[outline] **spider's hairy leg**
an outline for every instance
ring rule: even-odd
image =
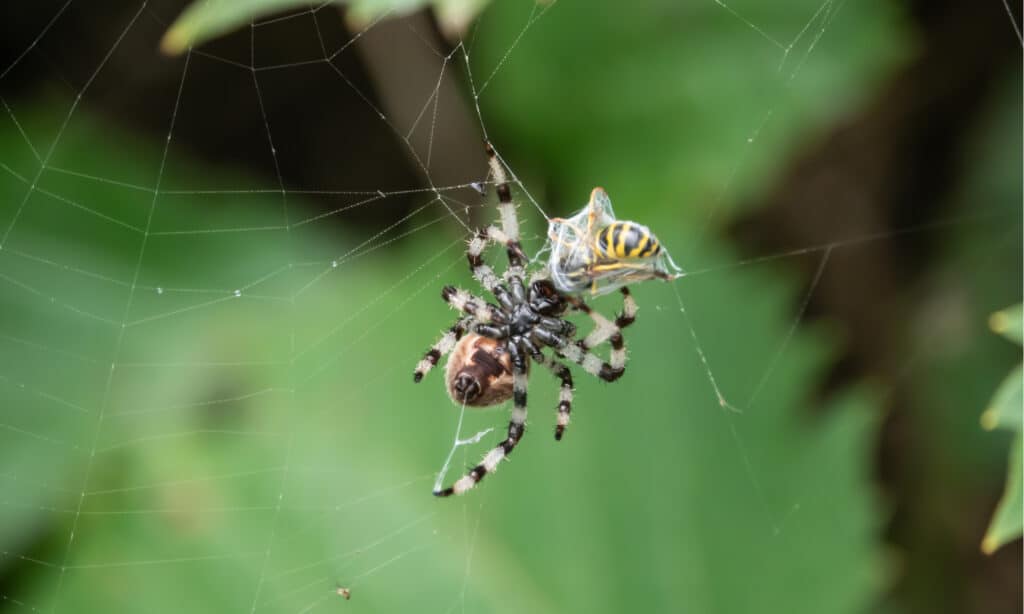
[[[478,324],[473,327],[474,332],[482,336],[497,340],[502,340],[508,337],[508,326],[496,326],[485,324]]]
[[[572,337],[576,331],[575,325],[571,322],[563,319],[545,316],[541,318],[540,326],[547,331],[567,337]]]
[[[475,318],[477,322],[485,323],[504,321],[498,309],[494,306],[464,290],[451,286],[445,286],[441,293],[442,299],[455,309]]]
[[[621,376],[627,359],[624,339],[621,333],[622,329],[634,323],[637,311],[637,304],[626,286],[619,289],[623,296],[623,309],[613,322],[599,313],[594,311],[581,299],[573,299],[572,304],[573,308],[586,314],[595,322],[595,327],[578,345],[584,354],[607,340],[611,346],[610,363],[606,369],[603,364],[596,373],[585,364],[581,362],[588,371],[608,381],[612,381]],[[594,361],[590,359],[592,367],[596,368]],[[583,355],[583,360],[589,360]]]
[[[505,246],[509,256],[510,267],[508,272],[514,272],[521,276],[525,273],[524,263],[529,260],[523,250],[519,241],[513,241],[505,231],[491,224],[487,229],[479,232],[486,236],[486,240],[493,243]]]
[[[531,341],[527,337],[523,337],[520,341],[523,347],[527,352],[536,362],[543,363],[545,362],[545,358],[540,349]]]
[[[573,397],[573,382],[571,373],[568,367],[554,359],[544,362],[557,378],[559,378],[561,382],[559,401],[557,409],[558,413],[554,436],[556,440],[561,440],[563,436],[566,426],[569,424],[571,408]]]
[[[472,275],[483,287],[492,293],[504,309],[511,311],[514,307],[514,300],[521,301],[525,299],[525,291],[520,280],[521,271],[511,267],[505,274],[511,286],[512,297],[509,293],[509,289],[502,285],[494,271],[484,260],[482,254],[490,239],[489,230],[479,230],[470,241],[466,253]]]
[[[443,497],[462,494],[471,489],[489,473],[493,473],[501,461],[511,453],[524,435],[527,415],[526,403],[527,395],[527,376],[524,359],[517,351],[514,344],[510,344],[509,349],[516,356],[513,374],[513,392],[514,406],[506,438],[486,454],[479,464],[474,467],[464,476],[455,482],[452,486],[434,492],[435,496]]]
[[[638,308],[635,300],[626,286],[621,286],[620,291],[623,296],[623,309],[617,317],[615,323],[620,329],[625,328],[630,325],[635,321],[636,315]]]
[[[484,261],[482,254],[488,243],[488,234],[486,230],[478,230],[476,234],[469,242],[466,253],[471,272],[474,278],[485,288],[493,293],[498,285],[498,279],[492,268]]]
[[[510,267],[522,267],[527,259],[522,249],[520,242],[519,223],[511,196],[511,192],[506,171],[490,143],[486,143],[485,147],[491,172],[496,185],[496,190],[498,197],[501,222],[501,239],[495,236],[495,240],[506,244]]]
[[[607,382],[614,382],[624,374],[625,351],[622,342],[621,333],[617,337],[613,336],[611,340],[613,351],[613,359],[614,363],[610,364],[594,354],[585,350],[578,344],[569,344],[557,350],[559,354],[581,366],[589,373]],[[616,341],[620,344],[616,348]]]
[[[608,382],[614,382],[624,374],[625,354],[625,348],[621,333],[617,333],[611,336],[610,341],[612,348],[612,361],[611,365],[589,351],[582,340],[574,343],[563,337],[543,329],[534,329],[534,336],[544,344],[553,348],[556,354],[582,366],[585,371]]]
[[[441,358],[451,352],[458,340],[461,339],[472,319],[473,318],[462,318],[446,332],[441,337],[426,353],[420,361],[414,371],[414,382],[419,383],[426,374],[436,366]]]
[[[627,357],[623,338],[621,331],[635,322],[638,307],[628,288],[624,286],[619,289],[623,296],[623,310],[617,315],[614,325],[616,329],[608,339],[612,348],[610,356],[611,366],[620,370],[624,370]]]
[[[585,313],[595,322],[595,327],[587,336],[584,342],[588,349],[595,347],[612,337],[616,333],[629,326],[635,322],[638,307],[628,288],[624,286],[619,289],[623,297],[623,307],[621,311],[613,322],[599,313],[592,310],[585,302],[578,298],[571,298],[571,304],[574,309]]]
[[[574,305],[574,308],[587,314],[594,323],[594,327],[587,335],[582,342],[584,349],[588,350],[595,347],[608,340],[621,331],[620,327],[600,313],[594,311],[586,304],[581,301]]]

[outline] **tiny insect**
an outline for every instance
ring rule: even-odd
[[[351,596],[351,592],[349,588],[341,587],[337,587],[336,594],[342,597],[347,600],[350,600]]]
[[[601,295],[631,283],[652,279],[673,280],[684,274],[648,227],[637,222],[617,220],[612,210],[610,198],[603,188],[597,187],[592,190],[589,202],[580,212],[569,218],[552,218],[549,223],[547,250],[551,252],[548,264],[552,280],[559,291],[567,293],[580,293],[589,290],[591,295]]]

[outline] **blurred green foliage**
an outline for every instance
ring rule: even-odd
[[[1024,526],[1024,508],[1021,503],[1024,498],[1024,469],[1022,455],[1024,444],[1021,409],[1024,404],[1024,368],[1018,366],[1007,377],[996,392],[989,407],[982,416],[982,425],[989,430],[998,428],[1010,430],[1016,433],[1010,454],[1007,481],[1005,491],[982,543],[983,550],[989,554],[1005,544],[1020,537]],[[993,314],[989,321],[993,330],[1020,345],[1022,340],[1022,306],[1018,305]]]
[[[1010,367],[1021,359],[1020,349],[992,334],[986,323],[991,313],[1021,296],[1019,259],[1023,210],[1019,207],[1021,154],[1020,78],[1019,74],[996,93],[986,115],[964,150],[965,176],[953,197],[955,210],[982,216],[953,226],[940,237],[937,259],[922,287],[910,289],[925,296],[924,308],[913,323],[915,342],[908,350],[908,365],[904,373],[918,399],[908,420],[917,428],[899,442],[913,462],[906,467],[898,485],[909,493],[905,521],[905,548],[899,555],[903,566],[917,571],[903,587],[903,611],[929,612],[956,609],[970,611],[963,592],[968,582],[949,562],[958,548],[969,548],[975,553],[993,509],[989,493],[997,492],[1005,479],[1011,436],[1007,431],[988,432],[978,427],[979,415]],[[1005,611],[1014,611],[1013,603],[1005,605]],[[979,597],[990,609],[993,603]],[[963,538],[951,540],[959,531]]]
[[[330,259],[363,239],[315,232],[265,231],[164,235],[181,229],[272,227],[281,204],[261,196],[210,206],[199,198],[159,197],[136,289],[63,270],[64,264],[129,280],[143,238],[39,192],[32,197],[5,249],[4,275],[40,290],[5,293],[5,329],[50,348],[67,348],[90,359],[70,359],[23,344],[5,345],[4,372],[14,386],[5,387],[8,425],[46,438],[10,433],[4,466],[17,476],[3,511],[7,552],[25,552],[24,535],[49,535],[34,557],[61,566],[71,525],[76,524],[65,573],[43,564],[28,578],[26,602],[62,610],[225,611],[256,602],[259,610],[296,611],[333,593],[334,581],[350,587],[361,612],[449,606],[464,597],[469,611],[617,611],[629,607],[658,610],[687,606],[703,611],[848,611],[864,606],[879,580],[866,460],[872,423],[864,398],[848,397],[810,427],[802,395],[826,352],[824,341],[800,333],[791,340],[753,403],[738,416],[720,409],[670,287],[637,288],[642,318],[631,332],[632,368],[624,385],[607,386],[580,376],[573,428],[559,445],[549,436],[558,386],[541,376],[531,386],[532,427],[513,461],[471,496],[452,501],[430,497],[431,481],[453,434],[455,412],[436,373],[417,388],[409,376],[410,366],[452,316],[435,294],[451,278],[468,284],[461,244],[420,232],[416,241],[332,267]],[[680,292],[720,386],[730,399],[747,400],[787,336],[793,292],[760,272],[699,276]],[[132,147],[112,129],[79,115],[62,140],[62,165],[90,157],[99,138],[107,143],[103,156],[91,156],[90,174],[113,179],[160,165],[156,149]],[[143,212],[151,195],[48,172],[40,186],[121,219]],[[503,410],[468,415],[466,433],[504,424]],[[257,279],[285,266],[285,272],[235,294],[230,281]],[[192,166],[167,171],[200,183],[210,171]],[[278,298],[294,292],[327,271],[292,304]],[[130,294],[124,338],[116,350],[119,322]],[[86,411],[71,411],[52,398],[72,399]],[[19,151],[18,135],[10,135],[2,151]],[[5,182],[10,197],[26,189],[20,182]],[[462,458],[468,463],[485,448],[482,444]],[[308,213],[293,201],[291,215]]]
[[[211,39],[235,29],[281,12],[308,9],[315,10],[325,5],[321,2],[314,6],[307,0],[200,0],[190,4],[169,29],[161,42],[161,49],[167,54],[180,54],[191,46],[199,46]],[[443,30],[451,34],[461,34],[486,5],[489,0],[334,0],[338,5],[345,4],[348,22],[355,28],[364,28],[374,20],[387,16],[403,15],[425,7],[432,7]]]
[[[727,3],[733,13],[713,3],[665,1],[646,2],[644,10],[622,11],[620,2],[562,2],[539,18],[524,3],[499,3],[484,15],[477,35],[483,67],[502,66],[493,80],[489,71],[475,72],[491,128],[514,148],[510,160],[542,167],[557,178],[557,196],[569,202],[551,203],[559,215],[578,209],[593,185],[604,185],[622,216],[653,218],[658,228],[671,224],[683,234],[682,249],[727,224],[737,206],[762,189],[794,152],[837,117],[857,107],[894,62],[907,52],[891,2],[875,0],[844,8],[811,0],[769,4],[747,0]],[[532,20],[528,44],[518,45],[505,57],[517,34]]]
[[[538,372],[530,388],[531,429],[510,462],[468,497],[436,501],[429,488],[452,439],[457,415],[436,373],[413,386],[411,368],[453,315],[435,295],[448,282],[474,288],[465,267],[461,230],[436,203],[424,212],[444,221],[401,242],[364,244],[367,237],[316,224],[281,228],[318,212],[293,195],[160,193],[125,186],[151,185],[162,167],[162,189],[258,185],[262,181],[196,163],[176,149],[162,166],[159,143],[142,142],[80,112],[59,129],[65,107],[40,100],[17,114],[25,132],[44,142],[64,130],[52,165],[86,174],[46,171],[22,207],[37,164],[18,131],[4,124],[0,146],[7,172],[0,179],[0,220],[19,219],[0,253],[0,382],[3,500],[0,504],[0,565],[18,568],[18,584],[10,596],[41,610],[78,611],[381,611],[532,611],[857,612],[871,607],[886,576],[878,539],[880,513],[868,477],[878,404],[869,390],[856,390],[818,409],[809,397],[842,331],[792,327],[803,291],[768,265],[736,267],[635,289],[641,314],[627,336],[632,358],[626,378],[610,386],[579,374],[572,426],[560,444],[550,438],[558,385]],[[820,3],[729,3],[792,50],[784,51],[715,3],[655,2],[624,12],[618,2],[560,2],[513,43],[538,10],[532,3],[497,3],[485,15],[473,47],[475,75],[491,136],[517,171],[552,177],[544,210],[559,215],[579,208],[593,184],[607,187],[621,215],[649,223],[683,266],[694,271],[741,260],[717,233],[743,195],[758,191],[803,139],[854,103],[900,51],[898,28],[886,2],[844,4],[842,16],[815,16]],[[467,413],[463,436],[506,423],[505,409]],[[528,248],[537,249],[544,226],[524,205]],[[455,457],[470,464],[497,438],[493,435]],[[722,410],[713,386],[744,413]],[[352,589],[350,603],[334,594],[336,583]],[[610,296],[596,303],[605,312],[617,309]]]

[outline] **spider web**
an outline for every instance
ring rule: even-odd
[[[604,386],[577,372],[573,422],[563,443],[549,442],[557,384],[541,375],[530,379],[530,435],[500,471],[460,500],[438,501],[429,496],[436,479],[450,480],[484,453],[507,422],[507,408],[461,411],[445,398],[440,372],[413,388],[410,369],[453,316],[435,295],[448,282],[472,288],[462,251],[475,225],[497,218],[493,200],[476,193],[491,186],[481,151],[459,152],[472,166],[445,166],[453,145],[492,140],[509,170],[531,254],[543,243],[544,219],[580,208],[588,188],[551,202],[542,180],[519,175],[545,171],[527,150],[507,154],[491,117],[505,117],[501,137],[517,126],[550,152],[528,118],[506,119],[526,95],[517,59],[538,52],[546,23],[576,10],[565,1],[494,8],[462,39],[448,45],[412,25],[387,30],[424,59],[403,91],[416,104],[392,106],[386,73],[368,87],[343,62],[390,23],[391,14],[338,35],[336,6],[323,4],[251,23],[243,47],[207,44],[171,61],[154,54],[176,10],[145,1],[111,18],[103,52],[79,75],[54,36],[78,2],[57,3],[0,73],[4,141],[18,145],[1,163],[0,274],[7,320],[0,325],[3,455],[0,565],[20,571],[0,595],[11,611],[132,610],[334,611],[350,606],[389,611],[402,607],[434,611],[622,609],[641,597],[617,593],[651,588],[652,609],[669,607],[676,574],[682,598],[700,611],[729,610],[745,597],[720,595],[701,582],[739,555],[731,546],[695,545],[703,561],[679,563],[637,527],[637,544],[588,544],[605,523],[641,523],[678,504],[671,482],[721,499],[684,502],[678,522],[697,528],[721,521],[754,549],[767,596],[786,604],[771,568],[775,552],[811,549],[821,523],[848,523],[851,534],[870,530],[864,501],[852,516],[840,508],[829,482],[857,484],[867,470],[857,464],[869,423],[854,398],[798,450],[781,454],[760,433],[780,421],[795,430],[803,401],[783,382],[809,376],[824,352],[801,334],[806,309],[839,250],[863,249],[978,219],[952,219],[876,236],[848,236],[751,258],[737,257],[716,239],[735,202],[771,167],[749,163],[758,148],[784,149],[805,72],[826,70],[840,50],[821,50],[837,22],[862,20],[844,0],[812,0],[778,18],[756,3],[707,0],[672,16],[717,23],[771,60],[770,95],[736,126],[721,127],[724,167],[698,169],[712,197],[686,215],[675,204],[650,223],[688,273],[678,283],[637,286],[640,317],[628,333],[631,385]],[[337,148],[373,160],[383,131],[399,146],[414,176],[410,183],[381,185],[344,173],[348,185],[297,185],[286,136],[315,135],[321,119],[301,114],[319,79],[342,83],[359,113],[342,119]],[[138,143],[96,112],[123,102],[117,83],[124,70],[176,71],[175,88],[152,97],[163,108],[162,143]],[[260,138],[260,174],[225,163],[204,166],[178,138],[185,131],[215,130],[233,120]],[[581,556],[613,561],[620,553],[650,564],[650,588],[611,569],[601,582],[574,573]],[[770,290],[765,267],[791,259],[811,259],[815,275],[802,289]],[[732,328],[722,329],[714,305],[742,303],[739,279],[767,293],[756,319],[737,307]],[[281,57],[273,43],[284,28],[305,29],[310,46],[302,57]],[[541,564],[516,540],[592,546],[596,553],[547,552]],[[531,511],[531,501],[576,497],[601,509],[567,505],[546,522]],[[715,466],[691,466],[657,434],[671,430],[701,458],[717,459]],[[760,350],[744,356],[742,338],[768,321],[782,330]],[[216,118],[195,114],[213,82],[232,95]],[[48,90],[31,97],[9,97],[18,79],[44,74]],[[294,109],[268,108],[271,91],[296,88]],[[642,390],[675,377],[680,382],[661,400]],[[348,226],[346,217],[376,210],[371,226]],[[567,583],[542,585],[536,565]],[[468,112],[455,117],[447,97],[459,97]],[[453,141],[469,116],[472,138]],[[611,298],[595,303],[606,314],[617,308]],[[141,40],[154,55],[134,58]],[[744,61],[724,48],[722,63]],[[634,442],[622,456],[615,447],[622,440]]]

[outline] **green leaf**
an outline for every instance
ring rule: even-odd
[[[517,2],[495,3],[479,22],[473,75],[479,75],[480,100],[492,122],[489,130],[503,129],[494,139],[499,146],[505,135],[525,144],[522,151],[505,151],[504,156],[557,169],[564,182],[564,200],[548,206],[558,216],[576,211],[596,184],[607,188],[618,215],[645,222],[653,215],[687,229],[684,245],[700,239],[694,235],[708,232],[707,222],[726,224],[728,211],[768,186],[773,174],[791,158],[787,154],[806,143],[801,139],[852,109],[876,87],[876,80],[899,55],[902,40],[891,4],[875,0],[859,3],[856,11],[845,5],[839,18],[821,24],[820,0],[728,3],[742,19],[714,2],[652,2],[640,9],[612,0],[555,4],[526,31],[528,12]],[[524,40],[509,53],[508,44],[522,33]],[[767,36],[793,48],[784,54]],[[807,34],[821,28],[825,34],[819,38]],[[691,259],[679,265],[693,269]]]
[[[451,38],[464,33],[470,24],[491,0],[347,0],[350,8],[345,17],[354,29],[361,29],[377,19],[390,13],[405,14],[430,6],[434,11],[442,31]]]
[[[1007,338],[1020,344],[1022,343],[1022,318],[1024,318],[1024,312],[1021,311],[1024,305],[1018,304],[995,313],[990,317],[989,322],[990,327],[994,332],[998,333]]]
[[[465,32],[476,17],[488,4],[491,0],[433,0],[436,17],[443,31],[450,39]],[[544,0],[536,0],[540,2]]]
[[[0,527],[13,520],[49,537],[39,559],[68,565],[55,598],[56,567],[28,565],[17,598],[42,610],[193,612],[297,612],[337,598],[336,585],[346,586],[365,611],[449,610],[454,603],[474,612],[570,612],[667,611],[678,608],[681,590],[695,612],[862,612],[882,582],[876,538],[880,521],[870,486],[870,461],[877,416],[870,394],[860,391],[837,399],[814,420],[807,400],[829,351],[826,338],[790,329],[798,289],[761,270],[700,276],[679,287],[684,315],[669,284],[639,285],[640,319],[629,329],[630,374],[614,387],[579,375],[573,425],[562,443],[549,436],[558,387],[541,372],[531,382],[531,427],[515,458],[465,499],[439,501],[430,495],[432,479],[451,442],[457,416],[437,372],[417,387],[407,372],[452,316],[431,288],[468,279],[459,242],[441,233],[417,233],[408,244],[330,269],[330,257],[365,241],[334,228],[317,230],[299,224],[291,235],[271,232],[255,241],[245,233],[158,234],[183,228],[262,228],[280,222],[280,200],[259,193],[235,197],[213,208],[204,197],[160,198],[107,401],[103,401],[110,363],[74,365],[55,372],[14,355],[40,390],[67,398],[79,388],[104,419],[91,412],[60,434],[73,461],[96,453],[79,512],[82,468],[68,461],[43,502],[62,513],[24,515],[0,506]],[[15,285],[5,296],[2,321],[20,324],[24,334],[59,349],[72,330],[75,352],[110,358],[117,328],[61,307],[62,302],[105,317],[121,318],[129,291],[52,265],[69,261],[88,271],[132,272],[139,257],[138,237],[109,223],[85,226],[91,216],[57,199],[34,199],[15,235],[21,247],[46,256],[46,262],[7,258],[2,273],[59,297],[53,305]],[[64,130],[59,162],[97,176],[139,183],[160,163],[158,144],[147,150],[81,115]],[[42,178],[46,191],[83,199],[117,220],[146,215],[153,195],[55,172]],[[166,169],[168,185],[202,185],[214,170],[180,161]],[[721,390],[744,414],[722,410],[687,324],[690,318]],[[293,308],[277,299],[323,273],[323,267],[285,266],[296,260],[327,263],[329,275],[309,288]],[[506,421],[504,409],[467,414],[464,436]],[[235,299],[216,295],[228,280],[263,279],[268,271],[284,271]],[[16,132],[8,131],[0,145],[12,167],[31,160]],[[27,468],[48,451],[47,442],[31,439],[19,454]],[[490,438],[461,455],[449,479],[495,442]],[[0,551],[26,553],[12,526]],[[15,197],[25,186],[6,175],[0,185]],[[311,214],[296,195],[288,209],[301,219]],[[40,130],[29,114],[19,116],[29,134]],[[252,179],[220,177],[227,185],[252,185]],[[596,304],[610,313],[618,307],[607,297]],[[725,249],[710,236],[701,250]]]
[[[578,373],[572,427],[561,443],[551,437],[558,385],[542,371],[531,377],[529,432],[512,460],[466,498],[438,501],[429,494],[434,475],[450,445],[458,417],[437,371],[417,387],[408,372],[453,314],[435,295],[443,283],[470,283],[456,223],[410,236],[329,271],[308,266],[366,243],[333,225],[295,224],[289,232],[173,234],[182,228],[262,228],[281,224],[281,200],[256,192],[217,202],[201,194],[159,196],[137,296],[122,347],[119,366],[99,434],[99,448],[72,548],[67,539],[74,516],[45,518],[55,545],[40,558],[68,564],[57,611],[276,612],[327,611],[351,605],[363,611],[576,612],[668,611],[845,614],[871,608],[886,573],[878,540],[881,517],[870,478],[878,404],[869,390],[854,390],[819,408],[811,404],[835,344],[823,331],[794,326],[795,308],[807,291],[766,267],[747,266],[634,288],[640,315],[626,335],[631,353],[628,375],[612,386]],[[715,210],[720,188],[759,189],[740,162],[760,168],[788,157],[780,142],[806,138],[802,118],[841,113],[898,36],[885,20],[887,2],[845,4],[840,18],[807,26],[827,35],[806,37],[787,65],[801,74],[779,73],[780,50],[717,4],[580,2],[540,9],[528,2],[495,3],[473,46],[476,80],[500,149],[523,153],[517,172],[536,162],[565,201],[541,204],[552,215],[577,209],[593,185],[606,184],[621,215],[648,219],[664,244],[686,253],[688,266],[743,260],[706,222],[727,220],[730,202]],[[51,260],[95,270],[107,264],[131,280],[140,246],[72,226],[53,234],[48,224],[69,217],[66,205],[48,202],[52,215],[20,222],[17,237]],[[77,117],[62,136],[60,166],[146,186],[160,167],[157,142],[147,156],[105,126],[84,130]],[[53,186],[62,174],[46,173],[47,190],[101,207],[117,219],[148,212],[152,193],[134,201],[101,181]],[[751,2],[750,20],[777,33],[799,33],[822,5],[811,1],[767,9]],[[117,318],[123,313],[127,289],[66,288],[64,278],[53,280],[62,299]],[[267,271],[284,271],[236,300],[203,293],[151,291],[156,286],[208,289],[267,276]],[[57,581],[55,567],[29,568],[25,602],[48,606]],[[78,317],[61,311],[39,315],[36,295],[11,309],[42,330]],[[203,185],[215,168],[183,163],[164,174],[166,185]],[[466,413],[463,437],[507,422],[507,408]],[[492,436],[458,454],[449,480],[496,442]],[[71,430],[72,441],[90,451],[97,430],[94,419]],[[78,376],[94,397],[105,391],[107,370]],[[86,351],[108,358],[113,333],[103,328]],[[178,35],[178,50],[208,37],[196,24]],[[3,268],[18,279],[49,280],[56,273],[40,264],[34,275]],[[14,188],[0,207],[16,207],[25,188],[2,174]],[[311,217],[296,193],[287,199],[294,219]],[[775,118],[753,147],[745,144],[773,108]],[[296,302],[276,301],[323,274]],[[338,584],[352,588],[352,604],[333,602]],[[7,131],[5,150],[25,150],[16,130]],[[216,177],[215,185],[254,185],[253,179]],[[524,220],[526,240],[543,236],[543,227]],[[603,297],[594,307],[614,314],[616,297]],[[723,411],[716,390],[743,413]],[[66,485],[81,490],[82,477],[69,471]],[[64,380],[43,385],[53,393]]]
[[[161,42],[161,50],[168,55],[178,55],[189,47],[198,45],[262,18],[291,9],[309,9],[312,3],[307,0],[195,0],[178,18],[167,31]],[[391,13],[398,15],[412,12],[428,6],[433,6],[443,31],[449,34],[461,33],[486,5],[489,0],[348,0],[335,0],[335,4],[347,3],[350,7],[346,16],[355,29],[359,29],[376,19]]]
[[[263,17],[290,9],[310,8],[309,0],[197,0],[187,7],[166,32],[160,44],[162,52],[172,55],[180,54],[189,47],[195,46]]]
[[[1010,455],[1006,488],[994,514],[981,546],[983,552],[990,555],[1003,545],[1021,536],[1024,523],[1024,509],[1022,509],[1022,500],[1024,500],[1024,457],[1022,457],[1022,445],[1024,445],[1024,437],[1019,432],[1013,443]]]
[[[982,551],[989,555],[1006,543],[1021,536],[1024,525],[1022,474],[1022,429],[1024,425],[1024,365],[1020,365],[1010,373],[997,390],[987,410],[982,414],[981,421],[984,428],[991,430],[998,428],[1017,431],[1010,455],[1010,461],[1004,494],[994,514],[982,543]],[[1021,343],[1021,304],[995,313],[989,319],[992,330],[1013,341]]]
[[[1024,368],[1018,365],[1006,378],[997,390],[989,406],[981,416],[981,422],[984,428],[988,430],[999,428],[1014,430],[1020,432],[1022,427],[1022,407],[1024,407],[1024,395],[1022,391],[1024,387]]]

